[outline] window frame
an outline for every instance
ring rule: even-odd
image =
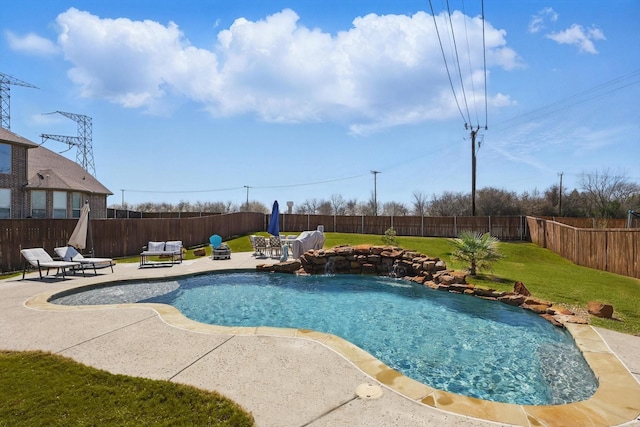
[[[0,142],[0,174],[12,174],[12,145],[10,144]],[[8,160],[4,161],[5,153]]]
[[[12,218],[11,206],[11,202],[12,190],[9,188],[0,188],[0,219],[8,219]]]
[[[83,204],[82,199],[82,194],[78,192],[73,192],[72,195],[72,218],[80,218]]]
[[[30,214],[31,218],[37,218],[41,219],[47,217],[46,210],[46,203],[47,195],[45,190],[31,190],[31,201]]]
[[[53,201],[52,218],[57,219],[62,219],[67,218],[68,208],[67,201],[68,203],[68,193],[65,191],[53,191],[52,197]]]

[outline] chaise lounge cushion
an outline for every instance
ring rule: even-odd
[[[77,251],[74,247],[70,246],[64,247],[58,247],[54,249],[55,253],[65,261],[71,261],[80,262],[81,264],[94,266],[94,273],[96,268],[111,267],[113,273],[113,259],[107,258],[85,257]]]

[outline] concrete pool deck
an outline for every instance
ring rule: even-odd
[[[252,413],[258,426],[479,426],[502,425],[547,426],[573,425],[582,426],[640,425],[640,338],[584,325],[571,326],[570,330],[601,384],[593,397],[583,402],[553,406],[512,405],[479,400],[436,390],[400,375],[355,346],[335,336],[311,331],[275,328],[229,328],[202,324],[187,319],[170,306],[152,304],[71,307],[48,304],[49,296],[70,288],[115,281],[168,277],[225,269],[254,269],[257,264],[276,263],[275,259],[256,259],[249,253],[233,253],[230,260],[213,260],[205,257],[169,267],[139,268],[137,263],[116,263],[113,274],[105,268],[96,275],[70,276],[68,280],[38,280],[38,273],[28,273],[24,281],[19,277],[0,281],[0,350],[39,350],[52,352],[109,372],[179,382],[222,393]]]

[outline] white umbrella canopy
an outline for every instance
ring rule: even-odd
[[[77,224],[69,239],[68,244],[69,246],[73,246],[77,249],[86,249],[87,234],[89,219],[89,211],[90,213],[89,203],[85,203],[81,211],[81,214]]]

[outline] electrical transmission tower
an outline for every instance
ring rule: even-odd
[[[77,147],[76,162],[95,177],[95,168],[92,145],[92,118],[85,115],[77,114],[59,111],[45,114],[60,114],[76,122],[78,136],[73,137],[71,136],[45,134],[41,134],[43,144],[48,139],[59,141],[68,144],[70,150],[73,146]]]
[[[33,88],[37,88],[37,87],[28,83],[3,73],[0,73],[0,127],[5,129],[10,130],[10,85],[23,86]]]

